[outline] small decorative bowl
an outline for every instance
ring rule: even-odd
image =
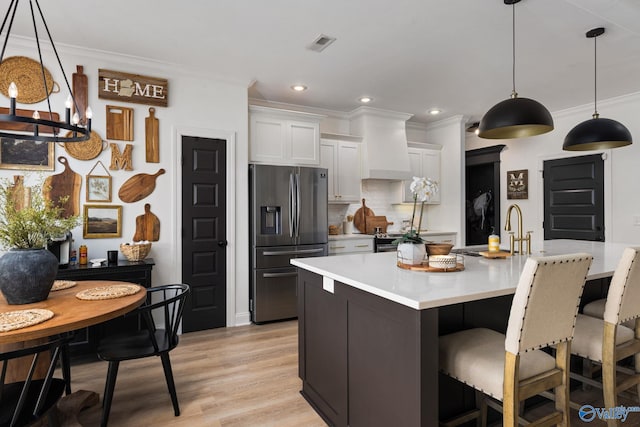
[[[431,255],[428,260],[429,266],[433,268],[450,269],[455,269],[457,265],[457,259],[456,255]]]
[[[453,247],[453,244],[445,243],[425,243],[427,254],[430,256],[435,255],[448,255]]]

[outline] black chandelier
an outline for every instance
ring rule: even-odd
[[[10,103],[8,114],[0,114],[0,122],[4,130],[0,130],[0,138],[49,142],[59,142],[63,143],[87,141],[90,137],[92,112],[88,107],[85,114],[86,120],[86,126],[79,125],[80,118],[77,112],[78,107],[75,99],[47,24],[39,4],[38,0],[29,0],[32,21],[39,62],[39,71],[41,72],[43,87],[45,91],[49,117],[53,118],[50,101],[50,93],[47,83],[47,71],[43,64],[41,48],[36,21],[36,8],[45,30],[63,76],[69,95],[65,104],[65,120],[60,122],[41,118],[40,113],[36,110],[31,117],[18,115],[16,109],[16,101],[20,90],[27,90],[27,88],[21,88],[14,82],[9,83],[8,92]],[[18,6],[20,0],[11,0],[9,7],[5,15],[0,28],[0,37],[4,36],[0,58],[0,65],[3,60]],[[53,136],[41,135],[46,129],[51,129]],[[60,135],[60,128],[69,131],[64,135]],[[75,106],[76,113],[71,115],[71,106]],[[9,132],[4,129],[20,129],[16,132]]]

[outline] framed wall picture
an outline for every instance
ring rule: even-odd
[[[507,172],[507,199],[528,199],[528,170],[516,170]]]
[[[5,169],[30,170],[52,171],[55,170],[54,156],[55,144],[51,143],[37,141],[19,140],[0,138],[0,168]]]
[[[112,202],[112,178],[108,171],[104,166],[101,161],[98,161],[86,176],[86,202]],[[104,169],[104,175],[99,175],[94,173],[95,168],[99,165]]]
[[[122,234],[122,205],[84,205],[84,217],[83,238],[119,238]]]

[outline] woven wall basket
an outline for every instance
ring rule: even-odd
[[[72,157],[79,160],[90,160],[96,158],[103,150],[105,146],[101,137],[97,132],[91,130],[90,139],[82,142],[65,143],[64,147],[67,153]],[[67,133],[67,137],[71,137],[71,132]]]
[[[0,65],[0,92],[9,98],[8,89],[11,82],[15,82],[18,88],[17,102],[27,104],[31,104],[39,102],[47,98],[48,94],[59,92],[60,88],[54,81],[49,71],[45,68],[47,92],[43,83],[42,71],[40,63],[27,57],[19,56],[5,58]]]

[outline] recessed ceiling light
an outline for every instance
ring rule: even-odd
[[[428,112],[431,115],[437,115],[441,113],[441,110],[437,108],[431,108],[433,109],[429,109]]]
[[[367,96],[363,96],[358,99],[360,103],[368,103],[372,101],[374,99],[372,98]]]
[[[291,89],[295,91],[300,92],[307,90],[307,86],[297,84],[299,85],[295,85],[291,86]]]

